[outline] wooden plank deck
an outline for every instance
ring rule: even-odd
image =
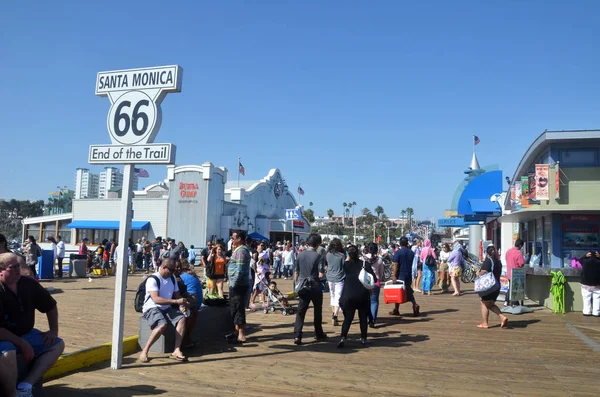
[[[585,318],[580,314],[556,315],[543,308],[522,316],[509,316],[509,329],[497,328],[497,318],[492,314],[488,331],[475,328],[480,319],[477,295],[468,294],[458,298],[449,295],[417,296],[423,314],[421,318],[388,316],[389,306],[380,304],[380,323],[376,330],[369,329],[370,345],[363,349],[358,342],[358,323],[353,324],[345,349],[335,348],[340,328],[327,323],[324,327],[330,338],[329,342],[312,343],[312,309],[308,311],[305,329],[305,345],[298,347],[292,344],[294,315],[285,317],[276,312],[265,315],[260,312],[249,314],[250,342],[241,347],[228,345],[222,338],[203,341],[202,346],[188,352],[191,362],[182,364],[156,354],[149,364],[138,363],[136,355],[125,357],[123,370],[112,371],[107,364],[94,366],[45,384],[46,396],[101,396],[122,397],[150,395],[179,396],[262,396],[266,394],[296,396],[544,396],[596,396],[600,386],[600,353],[593,350],[594,343],[600,343],[600,321],[596,318]],[[111,333],[114,281],[113,277],[106,279],[95,279],[90,283],[85,279],[45,283],[63,291],[53,295],[59,303],[61,335],[66,340],[67,352],[109,341]],[[137,333],[137,315],[132,308],[133,293],[141,278],[135,275],[128,284],[125,336]],[[587,345],[568,329],[569,324],[589,338]],[[291,282],[280,280],[280,287],[285,291],[291,288]],[[329,314],[327,293],[324,312]]]

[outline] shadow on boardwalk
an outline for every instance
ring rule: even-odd
[[[63,384],[55,384],[44,388],[44,393],[45,397],[57,397],[68,396],[72,397],[85,396],[100,396],[123,397],[130,397],[144,395],[157,395],[167,393],[167,391],[158,388],[154,386],[146,385],[136,385],[124,387],[91,387],[83,389],[73,388]]]

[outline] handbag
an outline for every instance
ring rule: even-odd
[[[303,279],[300,283],[296,284],[294,290],[297,295],[305,295],[309,293],[314,289],[316,285],[316,281],[310,276]],[[318,266],[319,262],[322,258],[320,254],[312,267],[311,274],[312,274]]]
[[[474,281],[474,291],[478,293],[481,297],[492,293],[499,289],[500,285],[494,276],[493,272],[494,266],[494,261],[490,258],[492,264],[491,271],[486,273],[482,276],[477,277]]]
[[[358,276],[359,280],[364,287],[368,290],[372,290],[375,285],[375,279],[373,275],[366,271],[365,266],[365,261],[363,258],[363,265],[361,270]]]

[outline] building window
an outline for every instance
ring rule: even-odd
[[[567,149],[565,150],[560,150],[559,155],[560,166],[567,167],[594,167],[599,165],[598,158],[598,149]]]
[[[113,231],[111,230],[95,229],[94,232],[94,240],[93,240],[95,244],[99,244],[104,240],[110,240],[110,238],[112,238]]]

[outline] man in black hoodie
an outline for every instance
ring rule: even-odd
[[[596,317],[600,317],[600,254],[598,251],[592,252],[590,250],[584,258],[580,259],[580,262],[582,266],[582,271],[581,288],[583,300],[583,315],[588,316],[592,315]]]

